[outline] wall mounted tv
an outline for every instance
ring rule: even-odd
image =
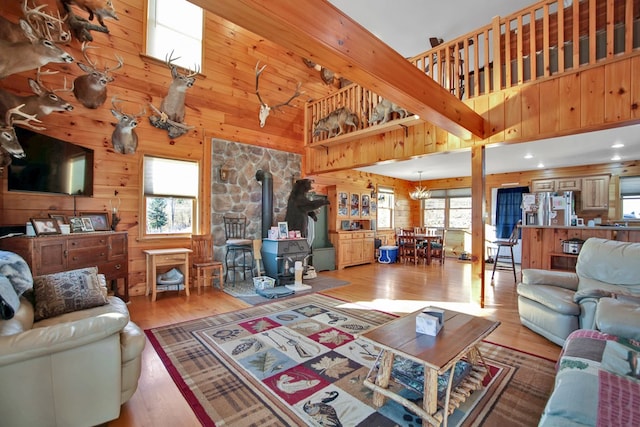
[[[86,148],[20,127],[15,127],[17,137],[26,155],[22,159],[13,158],[8,173],[8,191],[21,191],[51,193],[80,196],[93,196],[93,177],[94,155],[93,150]]]

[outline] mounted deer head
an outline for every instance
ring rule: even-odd
[[[150,116],[150,121],[153,126],[169,131],[169,136],[173,138],[180,136],[187,132],[192,127],[184,125],[186,91],[194,85],[195,77],[199,72],[199,67],[196,66],[193,72],[189,68],[185,74],[180,74],[176,65],[172,62],[180,58],[173,58],[173,50],[165,59],[165,63],[171,69],[172,82],[168,90],[167,95],[163,98],[159,110],[152,105],[152,109],[160,115],[158,116]]]
[[[14,128],[15,124],[21,124],[35,130],[43,130],[46,128],[34,126],[30,121],[40,123],[40,120],[37,119],[35,115],[29,115],[20,110],[24,107],[24,103],[9,110],[5,114],[4,123],[0,123],[0,148],[12,156],[18,158],[23,158],[25,154],[17,138]],[[13,117],[15,115],[23,118],[24,119],[17,120]]]
[[[261,128],[265,126],[266,120],[269,115],[271,110],[277,111],[280,107],[285,106],[291,106],[290,103],[292,100],[301,95],[304,92],[300,92],[301,82],[298,82],[295,92],[287,101],[283,103],[277,104],[271,107],[263,101],[259,93],[259,78],[261,73],[263,72],[267,65],[265,65],[259,69],[259,60],[256,64],[255,72],[256,74],[256,88],[255,92],[260,102],[259,123]]]
[[[138,114],[134,115],[124,113],[121,108],[116,105],[122,102],[115,96],[111,100],[113,108],[111,110],[112,114],[117,118],[118,122],[115,129],[112,134],[112,144],[115,151],[121,154],[133,154],[136,152],[138,144],[138,138],[134,129],[138,124],[138,119],[146,114],[146,109],[143,108]]]
[[[27,0],[23,0],[22,9],[25,19],[38,36],[60,43],[69,43],[71,40],[71,34],[62,28],[63,20],[60,16],[55,17],[41,10],[47,5],[42,5],[32,8],[28,8]],[[0,16],[0,39],[11,42],[29,41],[19,23],[14,23]]]
[[[87,64],[79,62],[78,65],[86,74],[78,77],[74,80],[74,95],[86,108],[95,109],[101,106],[105,102],[107,95],[107,85],[114,80],[110,73],[121,68],[124,64],[123,60],[120,56],[116,55],[118,64],[112,68],[105,67],[103,71],[99,71],[96,63],[89,58],[87,54],[87,50],[95,47],[89,46],[87,42],[83,42],[82,47],[82,53]]]
[[[21,19],[20,26],[27,37],[29,41],[9,42],[0,39],[0,78],[4,78],[12,74],[37,68],[42,66],[50,62],[59,63],[69,63],[75,61],[71,55],[55,45],[51,40],[38,36],[31,27],[25,20]]]
[[[4,115],[6,111],[20,104],[24,106],[21,111],[26,114],[37,116],[47,115],[54,112],[72,111],[74,107],[67,101],[60,97],[57,93],[62,92],[69,92],[72,90],[66,88],[66,78],[64,87],[60,89],[49,90],[41,81],[41,74],[56,74],[57,72],[48,71],[42,72],[38,69],[36,80],[28,79],[29,85],[34,94],[27,96],[19,96],[7,91],[0,89],[0,115]]]

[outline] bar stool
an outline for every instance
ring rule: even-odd
[[[253,265],[254,261],[253,250],[253,241],[246,238],[246,225],[247,221],[245,217],[228,217],[223,217],[225,229],[226,241],[226,246],[225,263],[226,271],[225,280],[228,282],[229,271],[233,271],[233,283],[235,286],[237,274],[242,272],[243,281],[246,280],[246,274],[247,270],[253,278]]]
[[[513,270],[514,280],[517,284],[517,278],[514,259],[513,248],[518,242],[519,229],[518,226],[523,222],[519,220],[514,227],[508,240],[504,241],[498,241],[492,242],[497,246],[491,279],[491,284],[494,285],[494,276],[497,269],[511,271]],[[501,248],[508,248],[509,252],[501,255]],[[502,260],[503,264],[499,265]]]

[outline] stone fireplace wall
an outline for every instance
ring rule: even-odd
[[[224,260],[225,250],[225,237],[223,217],[243,215],[247,218],[247,239],[261,239],[262,185],[256,178],[256,171],[261,170],[269,172],[273,175],[273,226],[279,221],[284,221],[287,201],[294,181],[301,177],[301,155],[213,138],[212,144],[211,227],[214,243],[215,260]],[[220,170],[226,170],[226,180],[222,180]]]

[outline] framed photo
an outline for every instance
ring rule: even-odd
[[[43,235],[52,235],[61,234],[61,231],[59,227],[58,223],[55,219],[49,218],[31,218],[30,220],[33,226],[34,230],[38,236]]]
[[[288,223],[286,222],[278,222],[279,238],[280,239],[287,239],[289,234],[288,231]]]
[[[51,214],[50,212],[49,217],[49,218],[54,219],[56,220],[59,226],[62,225],[66,224],[66,217],[65,215],[55,214]]]
[[[81,218],[79,217],[69,217],[68,219],[70,226],[71,232],[74,233],[85,231],[83,229],[83,222]]]
[[[89,231],[109,231],[110,229],[109,223],[108,216],[107,212],[81,212],[80,215],[83,219],[86,218],[90,218],[94,229]]]
[[[93,220],[89,217],[81,217],[82,225],[82,231],[88,232],[92,232],[95,231],[92,221]]]

